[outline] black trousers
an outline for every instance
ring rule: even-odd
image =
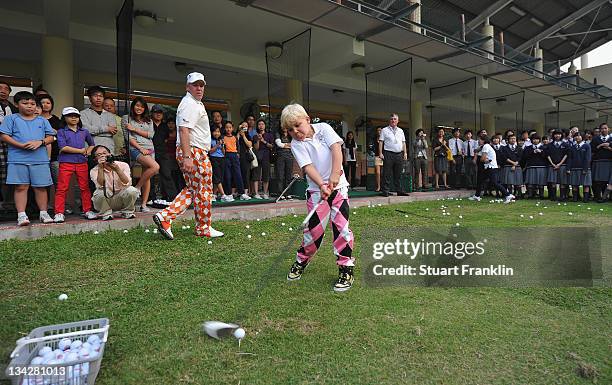
[[[403,188],[400,181],[402,168],[404,160],[403,157],[403,152],[396,153],[388,151],[384,151],[384,162],[383,166],[384,174],[384,179],[383,192],[389,193],[393,183],[397,185],[396,190],[399,193],[404,193]]]
[[[460,155],[458,156],[454,156],[454,163],[449,163],[450,171],[451,186],[458,188],[463,186],[464,182],[464,157]]]
[[[356,187],[356,166],[357,162],[355,161],[347,161],[345,165],[343,167],[345,175],[345,176],[349,182],[351,187]],[[350,173],[350,181],[349,178],[349,171]]]
[[[509,194],[508,190],[499,182],[498,174],[499,170],[498,168],[484,168],[479,175],[479,179],[475,195],[480,197],[482,191],[485,186],[485,182],[489,181],[493,185],[494,185],[496,189],[502,193],[504,197],[508,196]]]
[[[151,191],[160,191],[162,198],[166,200],[173,200],[176,195],[178,194],[177,187],[172,176],[172,166],[170,162],[172,161],[177,162],[173,159],[169,159],[168,157],[156,157],[156,161],[160,167],[159,172],[157,176],[157,181],[156,186],[152,186]]]
[[[276,176],[278,183],[279,193],[283,191],[287,187],[291,181],[292,177],[293,158],[290,154],[289,156],[279,154],[277,157],[275,167]]]
[[[477,166],[473,161],[473,159],[468,157],[464,160],[465,166],[465,179],[466,187],[470,188],[471,189],[476,187],[477,183],[476,179],[477,173]]]

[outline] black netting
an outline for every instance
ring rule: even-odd
[[[426,107],[430,110],[431,132],[432,138],[434,128],[438,126],[451,127],[456,127],[474,130],[477,128],[476,95],[476,76],[462,81],[443,86],[430,88],[430,104]]]
[[[483,118],[484,114],[492,114],[494,117],[496,132],[504,132],[510,129],[519,134],[524,128],[525,91],[521,91],[515,93],[493,97],[479,99],[480,123],[480,129],[484,128],[488,129],[492,127],[483,127]]]
[[[117,57],[117,87],[118,111],[129,111],[129,96],[130,90],[131,68],[132,40],[133,0],[125,0],[121,9],[116,19]],[[124,131],[125,144],[129,147],[128,133]],[[128,156],[131,151],[127,151]]]
[[[409,58],[393,65],[374,71],[369,72],[365,74],[366,86],[366,120],[368,123],[366,126],[366,137],[369,138],[376,134],[374,130],[376,125],[371,122],[380,121],[388,121],[390,114],[395,113],[399,115],[400,121],[399,126],[404,129],[408,129],[411,121],[410,112],[411,105],[412,75],[412,58]],[[406,132],[406,137],[409,137],[408,132]]]
[[[277,57],[271,57],[266,50],[266,60],[268,84],[268,105],[273,109],[281,109],[286,104],[290,102],[300,102],[308,112],[309,108],[310,49],[311,39],[311,30],[309,29],[281,43],[282,45],[282,53]],[[276,113],[270,113],[268,126],[274,133],[279,129],[279,123],[280,111]],[[289,89],[291,87],[301,88],[301,100],[292,100]]]
[[[545,113],[545,130],[556,129],[569,128],[572,126],[576,126],[581,129],[585,129],[586,119],[586,108],[577,109],[561,111],[559,110]]]

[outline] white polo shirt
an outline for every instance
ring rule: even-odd
[[[313,138],[307,138],[302,141],[294,140],[291,143],[291,150],[300,168],[302,168],[307,165],[312,164],[319,173],[324,181],[328,182],[332,171],[332,153],[330,148],[333,144],[338,143],[343,144],[343,140],[333,129],[328,123],[317,123],[312,125],[314,132]],[[337,189],[350,186],[343,172],[339,179],[339,184],[334,188]],[[307,176],[309,191],[320,191],[319,186],[315,183]]]
[[[498,166],[496,158],[496,153],[492,146],[489,144],[484,144],[481,151],[481,154],[486,154],[487,156],[487,163],[484,163],[484,167],[485,169],[494,168],[492,169],[498,168]]]
[[[379,140],[383,142],[383,150],[397,153],[399,152],[403,152],[403,144],[405,141],[405,136],[403,131],[398,125],[394,128],[388,127],[383,128],[380,135]]]
[[[180,127],[186,127],[190,129],[190,146],[196,147],[209,152],[211,145],[211,136],[208,116],[203,103],[196,100],[188,91],[181,101],[177,109],[176,122],[177,129]],[[180,134],[177,134],[176,146],[180,148]]]

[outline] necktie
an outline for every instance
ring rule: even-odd
[[[470,144],[471,140],[468,140],[467,148],[467,152],[469,156],[473,156],[472,152],[471,154]]]
[[[455,139],[456,154],[457,156],[461,154],[460,153],[458,146],[458,139]]]

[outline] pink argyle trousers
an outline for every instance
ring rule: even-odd
[[[336,258],[337,265],[342,266],[354,266],[355,259],[352,255],[354,240],[354,236],[349,227],[349,208],[348,188],[345,187],[334,191],[326,201],[321,203],[312,217],[303,232],[303,240],[301,245],[297,252],[296,260],[301,263],[308,263],[316,253],[320,247],[324,237],[325,230],[330,219],[333,233],[333,251]],[[320,199],[320,194],[318,191],[314,192],[309,191],[307,194],[307,207],[309,212]]]

